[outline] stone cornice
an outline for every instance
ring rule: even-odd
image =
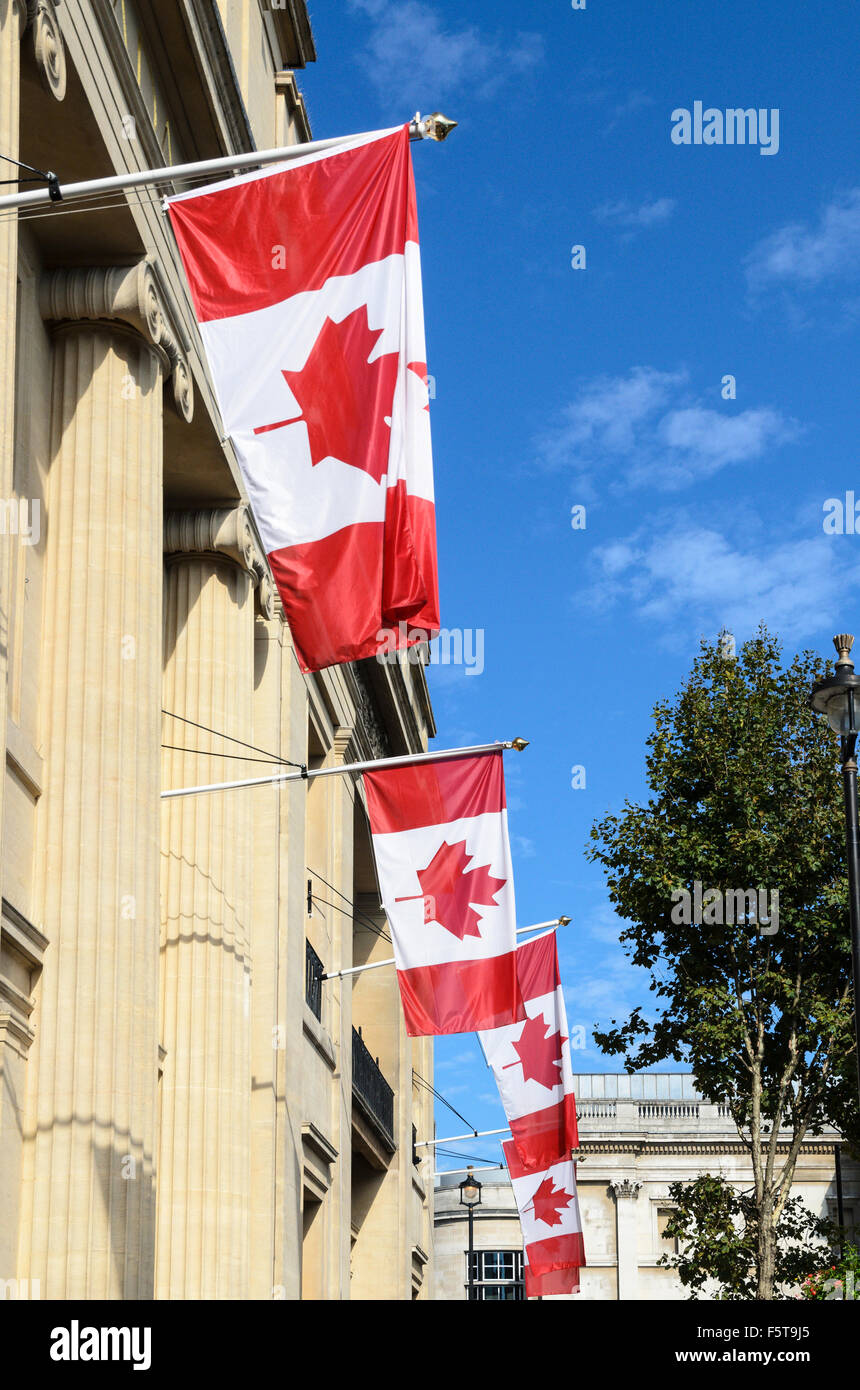
[[[271,618],[275,610],[275,591],[267,559],[256,538],[248,506],[241,504],[234,507],[171,512],[165,515],[163,548],[167,558],[201,554],[214,554],[228,557],[249,574],[257,593],[258,609],[264,617]]]
[[[255,148],[252,126],[244,102],[218,7],[204,0],[180,0],[190,34],[207,62],[201,74],[207,87],[213,115],[220,128],[220,135],[226,152],[249,152]]]
[[[275,87],[276,93],[284,98],[290,117],[295,121],[300,137],[304,141],[310,141],[312,137],[310,125],[304,98],[298,87],[294,73],[288,70],[283,70],[275,73]]]
[[[35,1035],[29,1021],[34,1009],[34,998],[17,984],[17,971],[9,972],[10,961],[15,961],[29,970],[29,990],[33,990],[49,940],[4,898],[2,902],[2,918],[0,922],[0,1050],[9,1040],[21,1057],[25,1057]]]
[[[302,1123],[301,1132],[303,1145],[313,1151],[321,1161],[327,1164],[331,1164],[335,1162],[338,1156],[338,1150],[330,1142],[318,1127],[311,1122]]]
[[[122,34],[119,17],[109,0],[91,0],[93,11],[109,54],[112,70],[112,76],[119,85],[122,95],[123,110],[134,120],[134,140],[140,144],[143,160],[143,167],[158,168],[168,162],[152,124],[150,112],[141,92],[136,72]]]
[[[475,1222],[502,1220],[507,1219],[519,1221],[518,1213],[515,1206],[511,1207],[477,1207],[473,1208],[473,1218]],[[437,1208],[434,1213],[434,1225],[439,1226],[468,1222],[468,1209],[458,1204],[450,1208]]]
[[[9,902],[3,897],[2,902],[2,931],[14,944],[17,950],[31,968],[35,968],[41,966],[45,952],[49,944],[48,938],[41,932]]]
[[[40,311],[44,320],[54,322],[119,321],[135,329],[157,350],[172,381],[174,405],[180,417],[190,422],[193,414],[193,385],[190,370],[164,296],[159,287],[152,265],[145,259],[131,266],[91,267],[53,270],[44,274],[40,282]]]
[[[748,1148],[739,1140],[732,1140],[716,1137],[712,1140],[681,1139],[677,1140],[643,1140],[633,1137],[628,1141],[598,1140],[589,1140],[580,1135],[580,1149],[583,1155],[583,1161],[592,1155],[609,1155],[616,1154],[639,1158],[651,1155],[680,1154],[749,1154]],[[822,1153],[833,1154],[834,1143],[819,1141],[803,1141],[799,1154]],[[790,1142],[777,1142],[777,1153],[788,1153],[791,1147]]]
[[[273,9],[272,16],[275,26],[279,29],[283,50],[283,57],[286,63],[294,67],[304,67],[308,62],[315,61],[317,55],[306,0],[285,0],[285,4],[280,4]]]
[[[56,100],[62,101],[66,93],[67,70],[64,44],[55,5],[52,0],[27,0],[27,31],[32,33],[34,54],[43,86]]]

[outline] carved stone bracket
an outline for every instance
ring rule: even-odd
[[[613,1191],[617,1200],[621,1198],[632,1199],[638,1198],[639,1191],[643,1185],[641,1181],[627,1179],[611,1181],[609,1185]]]
[[[263,617],[271,618],[275,610],[275,591],[267,560],[255,537],[248,507],[243,504],[235,507],[172,512],[164,517],[164,551],[167,556],[198,554],[224,555],[232,560],[250,575],[256,591],[257,607]]]
[[[387,733],[379,714],[375,700],[362,663],[352,663],[351,670],[355,685],[355,694],[357,711],[360,715],[360,723],[369,743],[372,754],[375,759],[390,756],[391,749]]]
[[[34,1008],[33,994],[42,966],[45,951],[49,944],[47,938],[40,932],[9,903],[3,898],[0,919],[0,1050],[5,1045],[11,1046],[22,1058],[26,1056],[34,1036],[30,1021]]]
[[[65,49],[55,6],[53,0],[27,0],[27,28],[32,29],[34,52],[42,83],[46,90],[59,101],[63,100],[66,92],[67,76]]]
[[[167,376],[171,377],[175,407],[180,417],[190,422],[193,414],[193,387],[192,376],[162,295],[159,291],[151,265],[144,260],[130,267],[92,267],[56,270],[43,275],[40,286],[40,309],[43,319],[50,321],[110,320],[123,322],[137,330],[159,353]]]

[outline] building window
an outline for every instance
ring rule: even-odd
[[[475,1287],[475,1300],[480,1301],[524,1301],[523,1251],[495,1251],[481,1250],[473,1253],[473,1275]],[[467,1286],[468,1282],[468,1256],[466,1256],[467,1266]]]
[[[666,1227],[670,1219],[675,1213],[675,1208],[668,1206],[664,1206],[657,1209],[657,1220],[658,1248],[661,1254],[666,1253],[679,1253],[679,1242],[677,1237],[666,1236]]]
[[[324,973],[324,966],[310,942],[306,940],[306,991],[305,996],[306,1002],[316,1018],[321,1021],[322,1005],[322,977]]]

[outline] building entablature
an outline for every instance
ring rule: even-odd
[[[612,1139],[583,1137],[580,1133],[580,1150],[584,1158],[597,1154],[608,1155],[615,1154],[642,1157],[653,1155],[688,1154],[694,1155],[725,1154],[749,1155],[749,1147],[738,1138],[732,1139],[718,1136],[712,1139],[661,1139],[644,1136],[618,1137]],[[821,1139],[805,1140],[801,1147],[801,1154],[825,1154],[832,1157],[834,1146],[840,1140],[836,1135],[832,1141]],[[787,1136],[785,1141],[778,1141],[776,1148],[777,1154],[787,1154],[793,1146]],[[767,1146],[765,1142],[762,1146],[762,1154],[767,1153]]]

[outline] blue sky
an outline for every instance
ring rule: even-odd
[[[857,340],[860,323],[860,170],[857,159],[856,6],[853,0],[727,0],[712,6],[610,0],[474,3],[450,0],[318,0],[310,7],[320,61],[299,76],[316,137],[387,126],[439,107],[460,123],[446,145],[415,145],[430,374],[443,624],[484,633],[483,671],[439,664],[428,671],[442,747],[524,735],[532,747],[506,758],[519,922],[572,915],[558,940],[570,1025],[604,1023],[648,998],[644,980],[625,958],[601,873],[583,853],[593,820],[645,795],[644,749],[653,703],[681,687],[701,637],[728,627],[740,643],[763,620],[793,649],[830,652],[833,632],[857,630],[860,536],[824,534],[824,501],[857,491]],[[436,1083],[474,1127],[494,1128],[505,1120],[475,1039],[464,1035],[436,1043]],[[706,107],[779,110],[779,147],[672,143],[672,111]],[[619,1069],[592,1045],[574,1056],[575,1071]],[[462,1150],[497,1160],[495,1141],[474,1141]],[[585,530],[571,529],[571,507],[586,506]],[[439,1134],[457,1133],[459,1122],[439,1111]],[[571,789],[572,766],[585,766],[585,789]],[[586,268],[571,268],[573,245],[585,246]],[[727,375],[735,377],[736,399],[722,396]]]

